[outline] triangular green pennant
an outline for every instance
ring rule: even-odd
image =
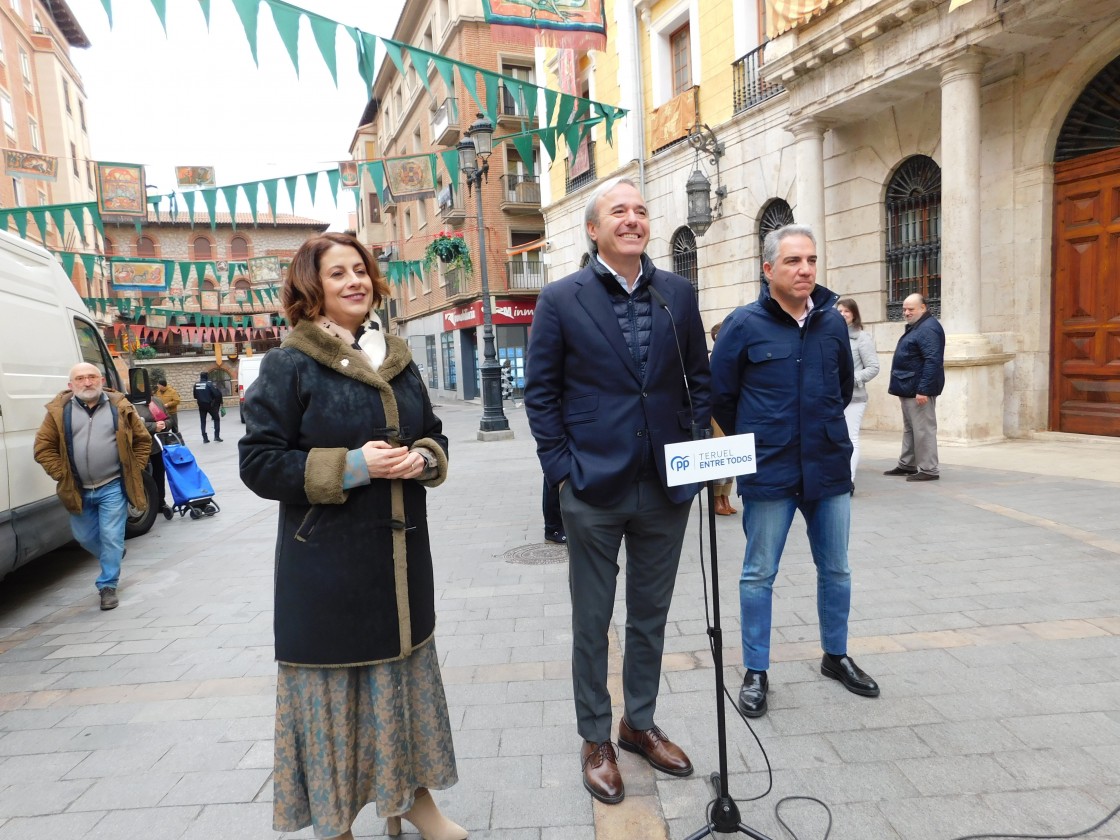
[[[441,152],[440,154],[449,177],[449,181],[453,191],[457,192],[459,188],[460,172],[458,153],[458,149],[451,149]]]
[[[434,56],[430,56],[436,65],[437,69],[444,81],[448,97],[455,97],[454,74],[454,64],[449,60],[441,56]]]
[[[338,169],[327,170],[327,174],[331,197],[337,207],[338,186],[340,181],[340,173]]]
[[[599,103],[595,103],[596,110],[603,118],[605,122],[605,136],[608,144],[613,146],[613,125],[618,115],[615,109],[610,106]]]
[[[532,173],[534,170],[533,166],[534,158],[534,147],[532,135],[528,134],[520,134],[509,137],[525,167],[526,171]]]
[[[208,212],[209,216],[210,225],[212,229],[216,228],[216,213],[217,189],[205,189],[200,191]]]
[[[75,254],[72,252],[65,251],[61,252],[56,252],[61,261],[64,270],[68,277],[73,278],[73,271],[75,263]]]
[[[202,11],[208,32],[210,27],[210,0],[198,0],[200,7]]]
[[[231,0],[242,23],[249,45],[254,62],[259,67],[257,38],[258,30],[259,0]]]
[[[284,3],[275,3],[269,2],[274,24],[292,62],[297,78],[299,74],[298,45],[300,20],[304,11]]]
[[[257,226],[258,218],[258,206],[259,190],[260,186],[259,182],[251,182],[243,185],[243,187],[253,221],[254,228]]]
[[[530,125],[534,124],[536,120],[535,116],[538,104],[538,95],[539,89],[534,85],[528,85],[522,84],[522,97]]]
[[[307,13],[313,34],[322,56],[329,70],[337,88],[338,84],[337,71],[336,44],[336,32],[339,24],[333,20],[313,14]]]
[[[269,208],[272,215],[272,220],[275,225],[277,210],[278,179],[267,179],[260,182],[264,189]]]
[[[317,172],[306,173],[305,176],[311,200],[313,204],[316,199],[316,194],[318,178],[319,173]]]
[[[464,88],[476,104],[479,109],[483,109],[483,105],[480,100],[477,89],[476,69],[468,65],[457,64],[460,80]]]
[[[83,254],[80,255],[87,279],[91,279],[94,273],[97,261],[97,256],[93,254]]]
[[[384,182],[385,170],[383,161],[379,160],[369,163],[367,169],[376,192],[380,203],[384,204]]]
[[[376,47],[377,39],[374,35],[355,29],[352,34],[359,52],[359,70],[367,85],[367,90],[372,88],[376,72]]]
[[[231,216],[231,224],[234,230],[236,230],[236,218],[237,196],[240,185],[233,185],[221,188],[229,212]]]
[[[284,184],[294,213],[296,198],[296,191],[298,183],[298,174],[293,176],[284,177]]]
[[[550,160],[556,160],[556,138],[557,132],[555,128],[547,127],[535,131]]]
[[[60,238],[64,238],[65,229],[66,207],[62,206],[52,208],[49,212],[51,217],[54,222],[55,226]],[[84,237],[84,231],[79,227],[79,231]]]
[[[184,203],[186,204],[188,213],[188,219],[191,226],[193,229],[194,223],[196,193],[193,191],[186,191],[183,193]]]
[[[566,131],[570,128],[569,124],[575,106],[576,98],[568,94],[561,94],[559,104],[553,124],[560,129]]]
[[[432,93],[429,77],[430,55],[421,50],[410,50],[410,56],[419,76],[421,82],[430,96]]]
[[[151,0],[152,5],[160,21],[165,33],[165,37],[167,35],[166,14],[166,0]]]
[[[493,124],[497,123],[498,115],[503,109],[499,109],[499,89],[500,79],[496,74],[483,70],[478,71],[483,78],[486,93],[484,111],[487,117]]]
[[[189,282],[193,266],[193,262],[183,261],[178,263],[179,275],[183,285],[186,286]]]
[[[406,75],[401,52],[402,45],[389,39],[381,38],[387,53],[395,66],[402,77]]]
[[[39,209],[35,209],[30,211],[33,219],[40,233],[40,239],[46,243],[48,230],[48,217],[49,211]]]
[[[28,222],[27,213],[18,209],[14,216],[18,233],[20,237],[26,239]]]
[[[507,77],[503,77],[503,82],[509,98],[507,101],[512,103],[515,114],[521,115],[525,113],[524,103],[526,96],[524,88],[520,81],[516,81]]]
[[[111,4],[111,0],[101,0],[103,6],[107,16],[110,27],[112,29],[113,21]]]
[[[545,112],[541,116],[541,122],[543,126],[550,126],[557,125],[551,119],[559,92],[550,88],[545,88]]]

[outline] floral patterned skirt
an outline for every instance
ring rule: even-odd
[[[322,668],[278,665],[274,774],[274,830],[289,833],[313,824],[317,837],[334,837],[348,831],[361,808],[373,802],[381,816],[398,815],[411,809],[416,788],[446,789],[458,781],[446,702],[434,640],[402,660],[362,667]]]

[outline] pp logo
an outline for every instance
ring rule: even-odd
[[[674,456],[670,461],[670,468],[674,471],[682,471],[688,469],[690,462],[688,457],[682,456]]]

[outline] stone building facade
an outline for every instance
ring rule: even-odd
[[[884,373],[870,383],[867,428],[897,429],[901,421],[896,400],[885,394],[892,351],[902,331],[899,303],[908,292],[928,295],[948,334],[946,393],[937,405],[943,442],[975,443],[1048,431],[1120,436],[1120,202],[1120,139],[1115,102],[1120,94],[1120,6],[1110,0],[974,0],[950,12],[948,0],[848,0],[831,4],[807,21],[763,44],[764,11],[751,2],[688,3],[607,0],[622,44],[607,51],[639,57],[638,86],[631,71],[615,68],[616,78],[598,78],[598,87],[632,93],[627,108],[639,104],[638,87],[651,107],[635,109],[629,138],[598,175],[627,174],[642,183],[654,224],[649,253],[658,263],[693,275],[708,325],[758,295],[760,236],[783,220],[809,224],[817,232],[821,283],[857,301],[884,363]],[[708,32],[711,19],[723,19],[726,35],[692,50],[700,115],[721,145],[718,170],[685,141],[647,154],[657,105],[652,58],[668,22]],[[582,214],[587,188],[568,190],[553,168],[545,208],[554,277],[576,268],[583,251]],[[687,229],[685,181],[697,167],[727,191],[720,213],[700,239]]]

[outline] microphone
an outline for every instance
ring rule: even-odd
[[[673,314],[664,296],[650,282],[648,286],[651,296],[666,312],[669,316],[678,357],[682,372],[683,380],[690,411],[690,432],[693,440],[699,440],[704,438],[697,424],[685,362]]]

